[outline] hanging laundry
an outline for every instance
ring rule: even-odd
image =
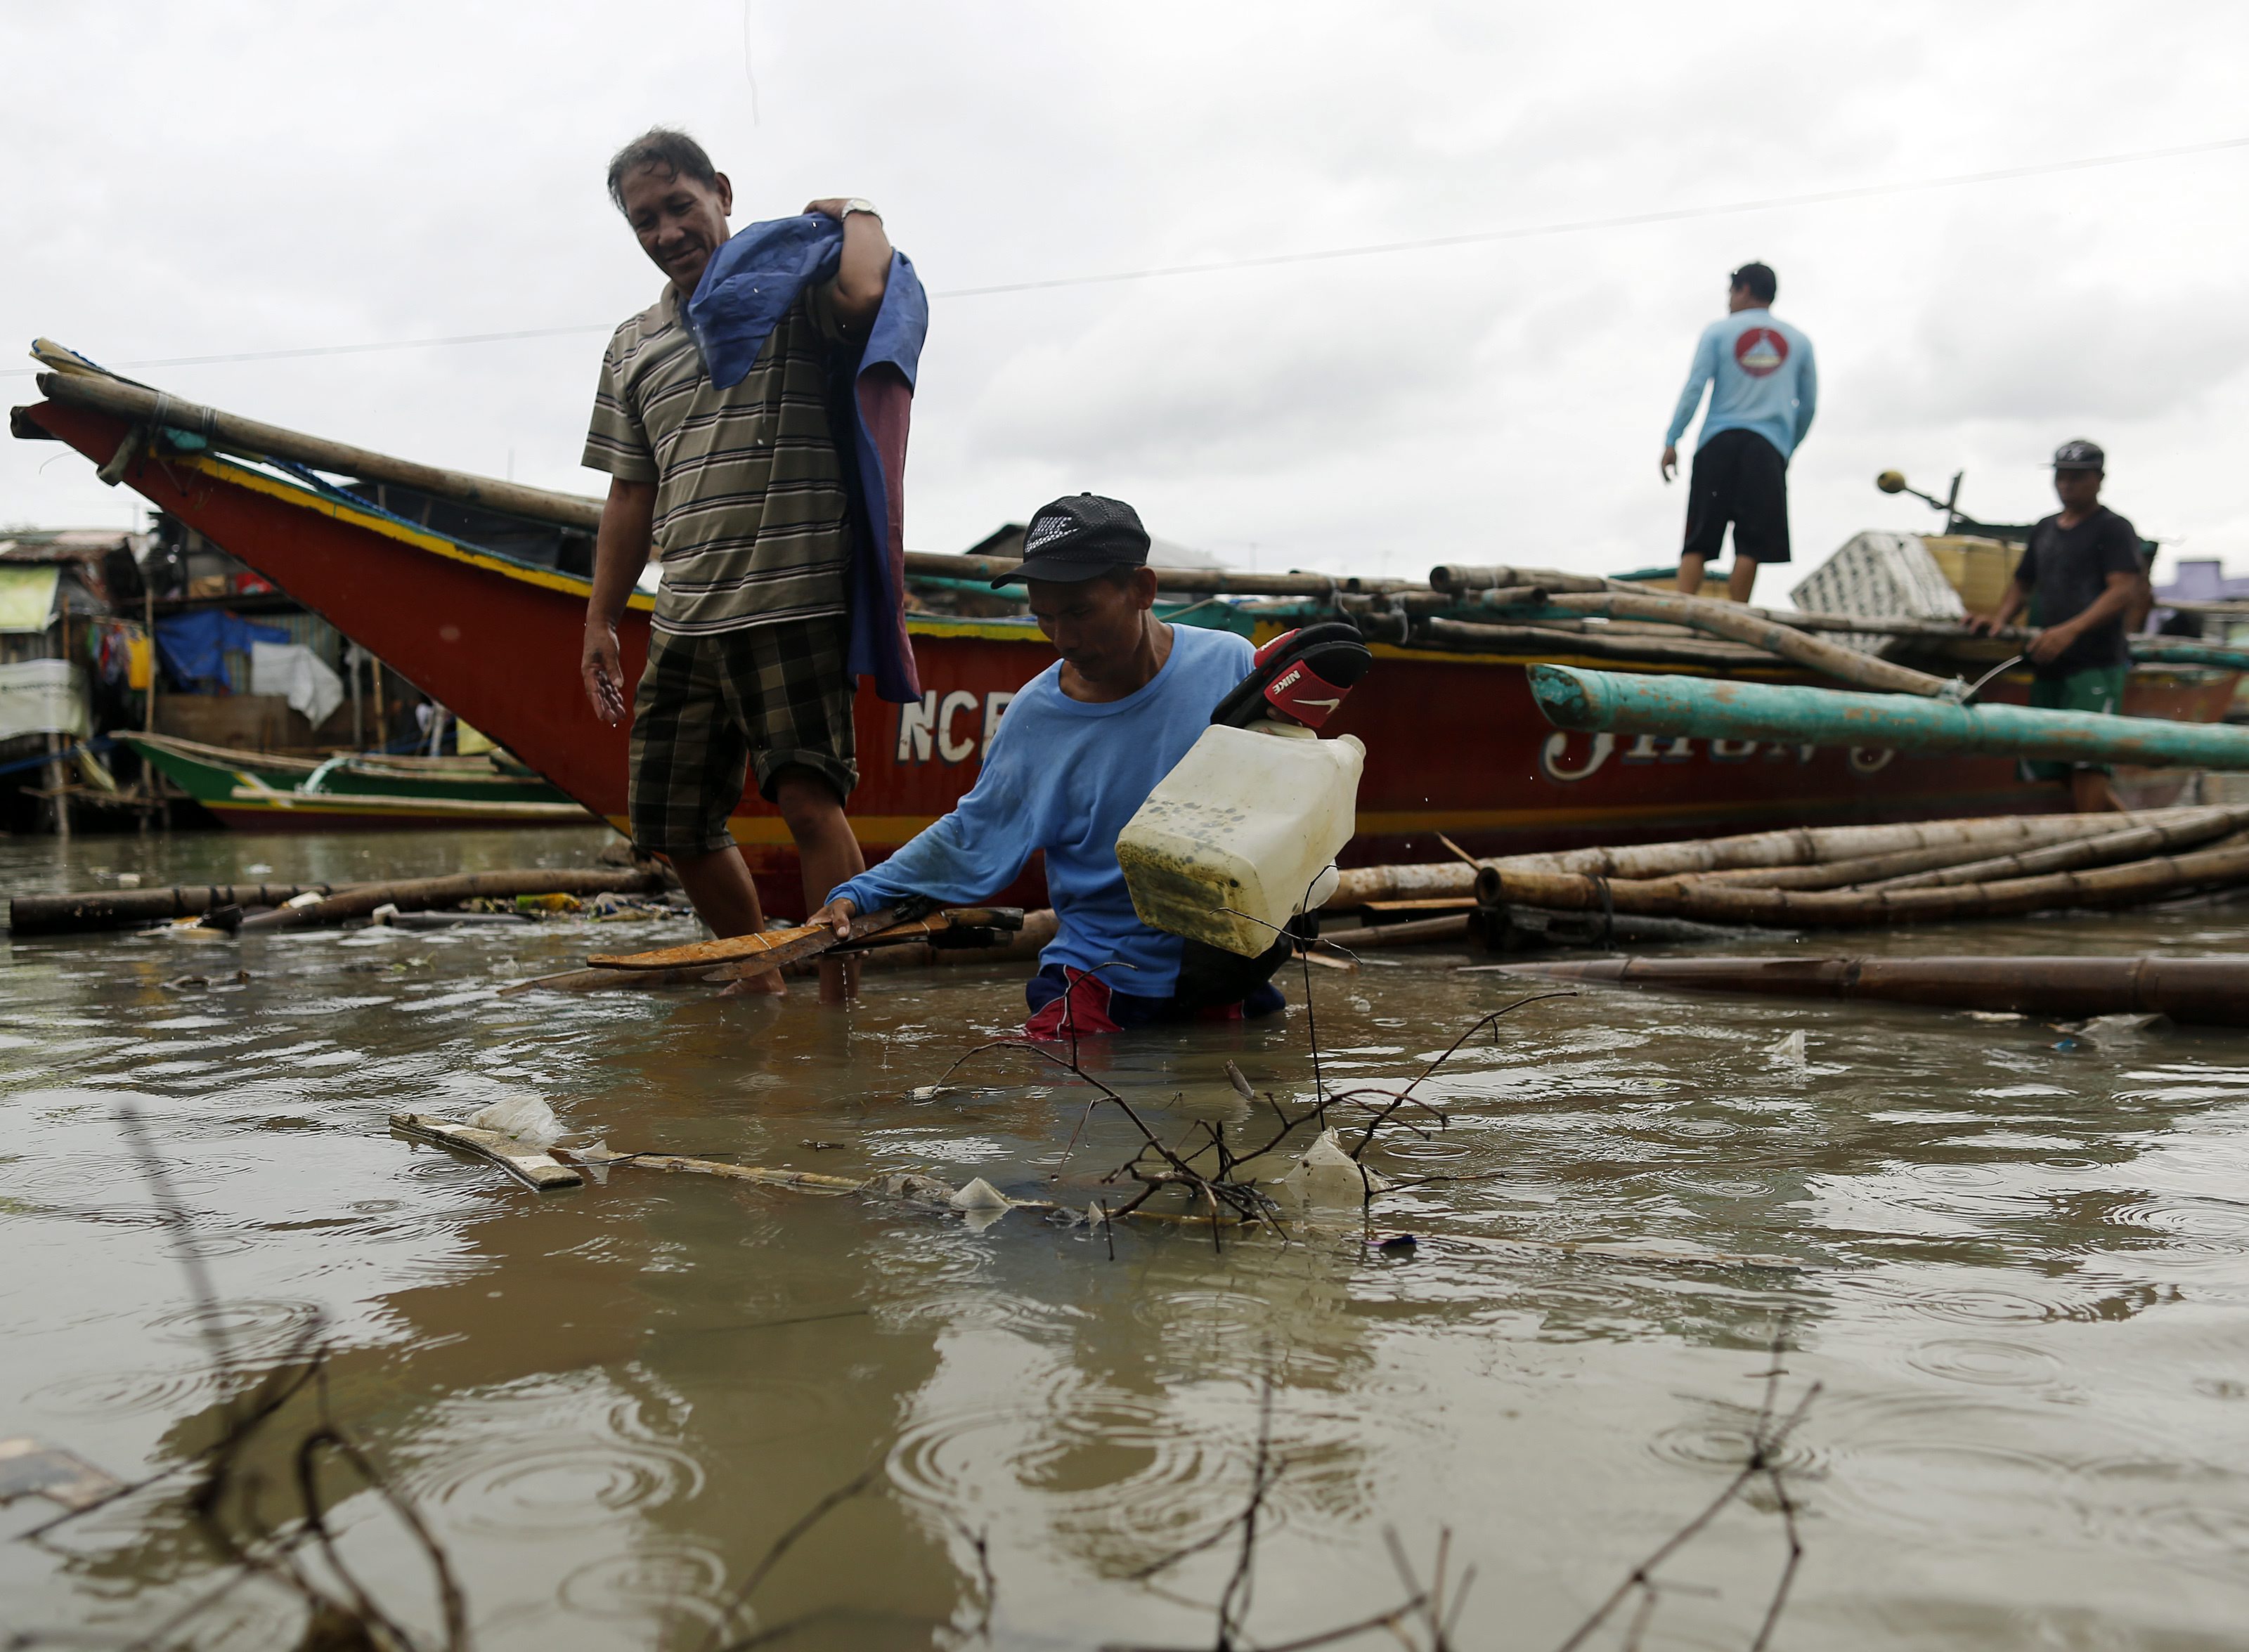
[[[251,644],[251,694],[282,696],[316,728],[338,709],[346,696],[342,680],[305,644],[257,641]]]

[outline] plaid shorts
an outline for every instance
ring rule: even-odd
[[[848,620],[837,615],[699,635],[651,632],[647,664],[636,692],[630,747],[629,813],[635,843],[644,850],[694,854],[725,849],[734,842],[727,827],[753,763],[760,793],[770,802],[780,771],[794,766],[817,773],[847,800],[857,780],[852,709],[856,682],[846,670]]]

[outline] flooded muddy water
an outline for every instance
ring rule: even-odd
[[[1406,1599],[1391,1542],[1426,1584],[1447,1531],[1462,1649],[1551,1649],[1736,1475],[1771,1387],[1782,1410],[1819,1388],[1776,1457],[1804,1553],[1773,1645],[1792,1648],[2220,1648],[2249,1641],[2249,1039],[2196,1031],[2094,1043],[2037,1024],[1902,1008],[1585,992],[1527,1004],[1466,1045],[1420,1091],[1447,1120],[1408,1110],[1381,1128],[1366,1162],[1403,1185],[1372,1203],[1288,1208],[1288,1242],[1182,1222],[1087,1226],[1016,1210],[986,1226],[911,1205],[616,1166],[603,1182],[543,1196],[389,1129],[394,1110],[457,1117],[516,1090],[546,1097],[580,1141],[853,1177],[904,1169],[1083,1208],[1141,1139],[1082,1078],[1015,1052],[980,1056],[934,1100],[908,1095],[1021,1018],[1019,972],[1001,965],[882,975],[849,1010],[677,992],[496,997],[498,984],[615,944],[688,939],[677,922],[284,935],[212,943],[112,935],[15,942],[0,976],[0,1432],[69,1450],[142,1490],[28,1539],[58,1511],[38,1497],[0,1507],[1,1619],[23,1642],[281,1649],[303,1633],[298,1599],[215,1554],[181,1498],[230,1396],[325,1322],[327,1405],[450,1557],[480,1649],[698,1648],[780,1630],[767,1643],[819,1648],[1212,1646],[1262,1461],[1252,1567],[1233,1589],[1241,1645],[1283,1646],[1380,1615]],[[264,874],[278,881],[587,860],[602,839],[564,832],[434,838],[189,836],[0,845],[0,891]],[[1168,1144],[1208,1124],[1239,1148],[1272,1134],[1273,1107],[1235,1094],[1226,1061],[1295,1113],[1315,1099],[1310,1021],[1295,977],[1286,1022],[1127,1036],[1085,1058]],[[1441,948],[1313,976],[1321,1081],[1331,1090],[1405,1081],[1520,986]],[[1787,1555],[1782,1504],[1764,1478],[1665,1561],[1645,1647],[1749,1646]],[[1830,938],[1821,950],[2222,951],[2249,942],[2249,907]],[[437,1625],[426,1566],[375,1493],[336,1464],[324,1470],[340,1552],[408,1627]],[[179,1202],[165,1217],[120,1126],[129,1104]],[[183,1224],[207,1256],[217,1305],[200,1307],[172,1244]],[[872,1479],[774,1552],[824,1498],[871,1469]],[[1639,1595],[1592,1645],[1619,1645]],[[289,1470],[265,1464],[278,1517]]]

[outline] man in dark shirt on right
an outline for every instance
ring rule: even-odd
[[[2064,443],[2053,456],[2054,485],[2063,510],[2037,523],[2002,602],[1995,614],[1970,618],[1970,628],[2001,628],[2028,606],[2037,633],[2025,652],[2035,670],[2030,701],[2033,707],[2114,714],[2120,710],[2129,659],[2123,623],[2142,579],[2139,535],[2129,521],[2099,503],[2106,456],[2098,445],[2081,440]],[[2123,809],[2103,765],[2036,763],[2024,765],[2032,778],[2068,782],[2076,812]]]

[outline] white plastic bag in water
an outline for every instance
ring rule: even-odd
[[[565,1132],[551,1106],[534,1092],[513,1092],[470,1114],[465,1122],[472,1128],[492,1131],[541,1149],[553,1145]]]
[[[1393,1185],[1389,1179],[1363,1166],[1343,1148],[1334,1129],[1324,1130],[1292,1169],[1280,1179],[1280,1186],[1301,1203],[1359,1204],[1368,1195],[1386,1190]]]

